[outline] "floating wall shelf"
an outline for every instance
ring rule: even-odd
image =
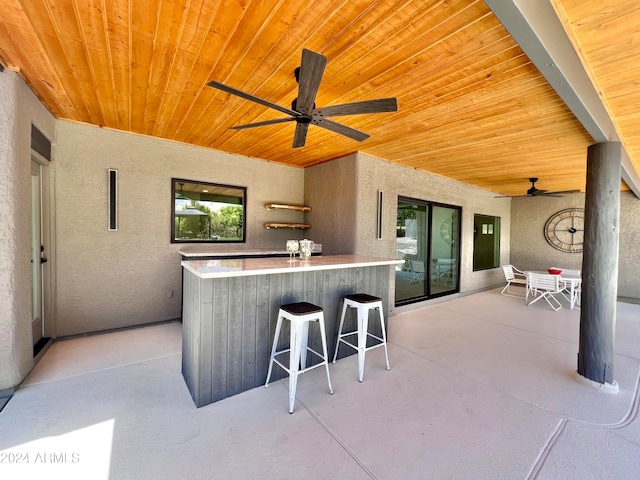
[[[265,223],[265,227],[268,229],[275,228],[281,228],[302,229],[307,229],[311,227],[312,226],[308,224],[290,223]]]
[[[265,204],[265,208],[269,210],[274,209],[284,209],[298,211],[310,211],[311,207],[299,205],[280,204],[274,203],[268,203],[270,204]]]
[[[276,210],[280,209],[285,210],[300,212],[310,211],[311,207],[301,205],[297,205],[274,203],[265,204],[265,208],[269,210],[275,209]],[[302,223],[295,223],[285,222],[283,223],[274,222],[270,223],[265,223],[265,227],[268,229],[274,228],[307,229],[311,227],[311,225]]]

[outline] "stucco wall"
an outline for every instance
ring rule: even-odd
[[[312,226],[308,233],[309,238],[323,243],[323,251],[328,254],[353,253],[390,258],[396,258],[396,224],[398,196],[404,196],[462,207],[461,292],[470,292],[503,283],[504,277],[501,268],[473,272],[473,217],[476,212],[501,217],[501,265],[508,263],[510,243],[510,199],[495,199],[493,193],[441,177],[401,166],[359,153],[328,162],[305,169],[305,200],[315,208],[308,216]],[[378,190],[383,190],[383,239],[377,239],[377,200]],[[395,298],[392,281],[390,298]]]
[[[55,138],[55,120],[36,98],[17,73],[6,70],[0,74],[0,194],[2,199],[0,206],[0,312],[0,390],[11,389],[19,383],[33,366],[33,345],[31,327],[31,265],[30,261],[31,237],[30,205],[31,201],[31,157],[30,142],[32,121],[48,138]]]
[[[633,299],[640,301],[640,200],[630,192],[621,192],[620,219],[618,290],[618,297]]]
[[[312,227],[304,233],[306,237],[322,245],[324,255],[355,254],[355,240],[356,220],[358,208],[356,196],[356,154],[310,167],[305,168],[305,204],[311,206],[312,210],[304,215],[307,221]]]
[[[59,336],[172,319],[180,317],[181,272],[179,250],[183,245],[170,243],[172,177],[247,187],[247,242],[240,244],[219,244],[219,250],[284,247],[287,237],[300,238],[300,232],[282,229],[266,229],[263,223],[277,221],[302,221],[301,216],[293,218],[296,212],[270,211],[263,207],[267,202],[303,204],[304,170],[282,166],[241,156],[64,121],[58,123],[58,140],[54,155],[54,169],[57,188],[57,332]],[[107,228],[107,168],[118,169],[119,212],[118,231],[110,232]],[[175,295],[168,299],[170,290]]]
[[[566,208],[576,207],[584,208],[585,197],[582,193],[558,198],[540,197],[516,199],[512,200],[511,221],[511,263],[521,270],[544,270],[550,266],[578,269],[582,269],[582,254],[565,253],[553,248],[546,242],[543,230],[547,219],[555,213]],[[640,269],[640,257],[639,253],[640,237],[640,201],[631,192],[621,192],[620,218],[619,263],[618,296],[636,299],[640,299],[640,284],[638,280]]]
[[[395,257],[397,202],[398,196],[402,196],[458,206],[462,207],[461,241],[460,264],[461,268],[460,289],[461,293],[473,291],[500,284],[504,278],[501,268],[473,272],[473,222],[475,213],[501,217],[501,242],[500,265],[508,263],[510,242],[510,203],[508,199],[496,199],[493,193],[439,176],[404,167],[359,153],[357,167],[358,191],[358,226],[356,240],[356,251],[362,254],[389,257]],[[383,222],[383,237],[380,241],[376,239],[377,192],[380,188],[384,193]]]

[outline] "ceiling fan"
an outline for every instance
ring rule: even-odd
[[[298,85],[298,97],[294,100],[290,109],[244,92],[216,81],[207,82],[209,86],[279,111],[290,116],[283,118],[230,127],[238,130],[294,121],[296,125],[293,142],[293,148],[305,146],[309,123],[358,141],[362,141],[369,138],[368,134],[328,119],[330,117],[360,114],[390,112],[397,112],[397,102],[395,98],[376,99],[337,105],[321,108],[316,108],[315,101],[327,61],[326,57],[303,48],[301,66],[296,69],[295,74]]]
[[[535,183],[539,180],[536,176],[528,179],[532,184],[531,188],[528,189],[526,195],[513,195],[497,196],[493,198],[512,198],[533,197],[538,196],[557,197],[561,197],[565,194],[579,193],[581,190],[569,190],[549,192],[548,190],[540,189],[536,188]]]

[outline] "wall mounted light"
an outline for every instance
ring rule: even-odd
[[[118,171],[115,169],[108,169],[108,227],[109,231],[117,231],[118,227],[117,204],[117,198],[118,194],[117,181]]]
[[[383,191],[378,189],[377,208],[377,239],[382,239],[382,230],[383,224],[382,226],[383,206]]]

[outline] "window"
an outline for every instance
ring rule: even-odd
[[[473,267],[473,271],[495,268],[499,267],[500,251],[500,218],[492,216],[476,214],[474,216],[474,244]]]
[[[242,187],[200,182],[173,178],[172,183],[172,216],[171,243],[178,243],[189,242],[194,243],[215,243],[244,242],[246,229],[246,187]]]

